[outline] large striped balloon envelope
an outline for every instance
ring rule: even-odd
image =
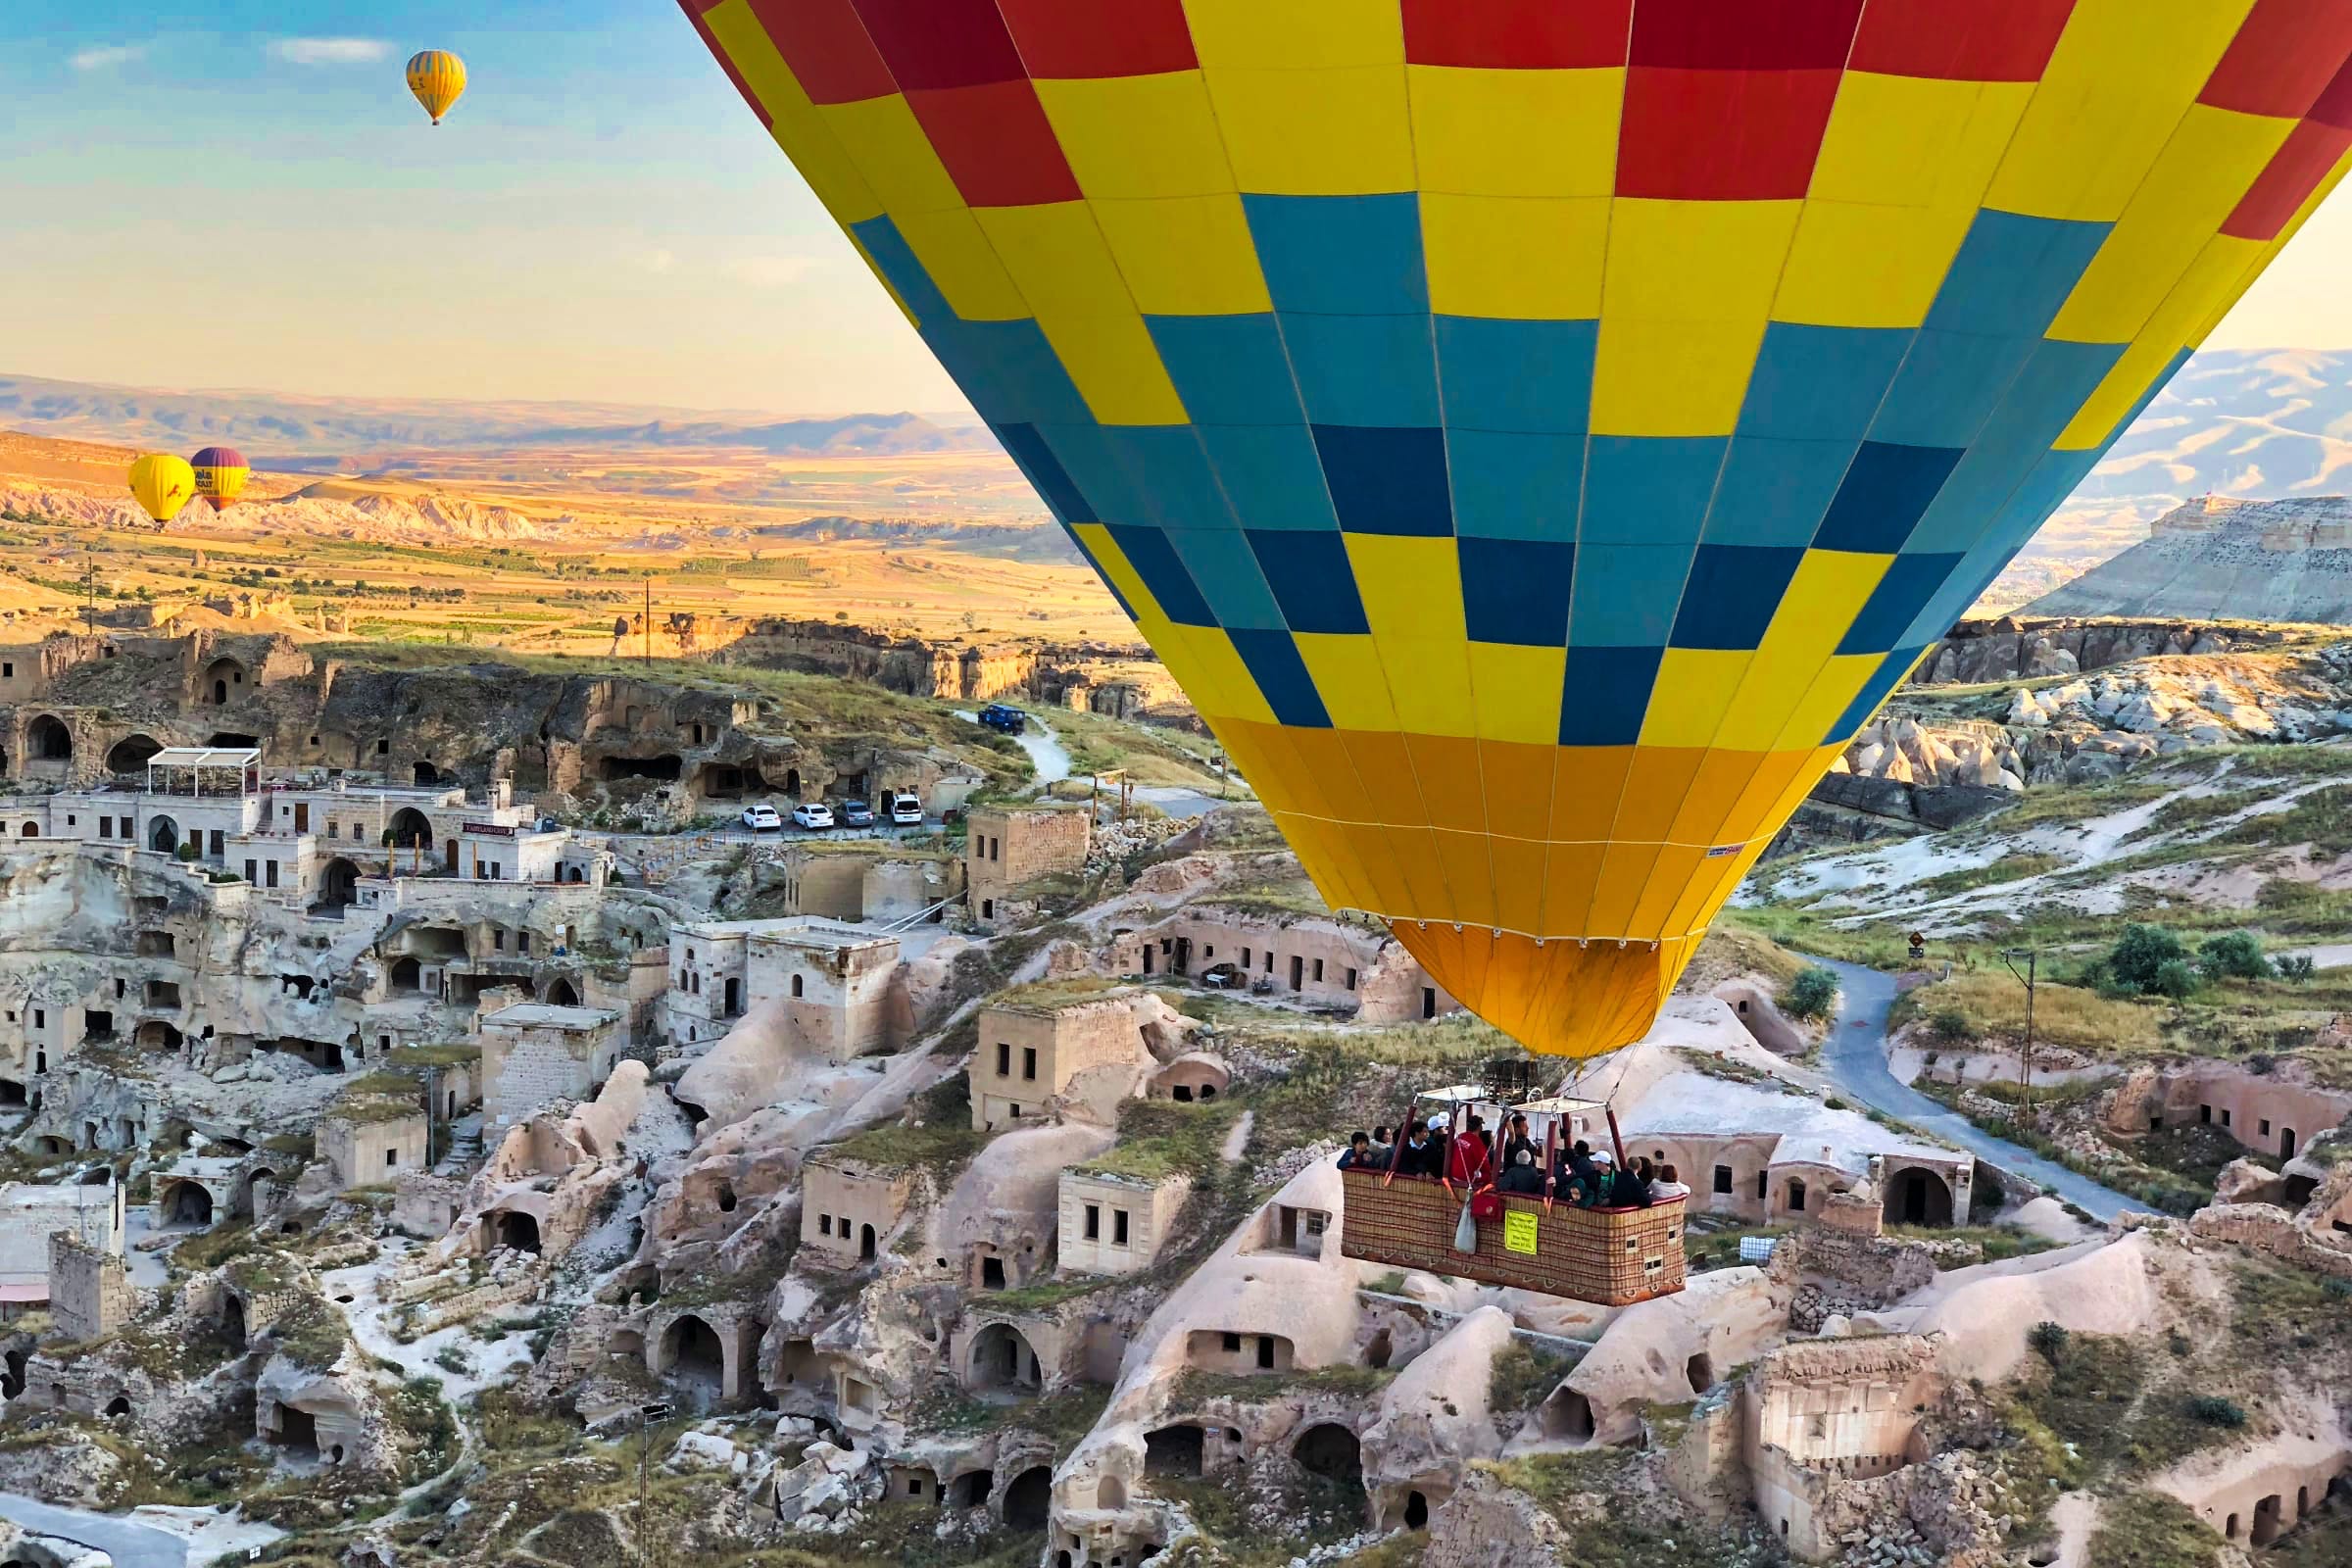
[[[724,69],[1196,702],[1332,904],[1379,912],[1452,995],[1537,1051],[1587,1055],[1640,1037],[1725,899],[1834,756],[2092,465],[2341,176],[2352,136],[2352,5],[2339,0],[706,0],[682,1]]]

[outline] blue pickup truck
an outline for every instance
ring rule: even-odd
[[[1022,734],[1025,730],[1027,719],[1024,710],[1002,704],[991,704],[978,711],[977,720],[983,725],[1009,734]]]

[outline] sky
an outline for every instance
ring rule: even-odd
[[[242,387],[318,394],[590,400],[790,414],[962,410],[962,399],[721,73],[673,0],[0,0],[0,372],[164,388]],[[467,63],[468,90],[437,128],[405,90],[402,64],[418,48],[451,48]]]
[[[801,415],[965,408],[961,398],[740,100],[672,0],[0,0],[0,372],[167,388],[239,387],[326,395],[587,400]],[[2352,247],[2352,197],[2325,208],[2210,340],[2214,347],[2352,348],[2352,295],[2339,282]],[[402,62],[427,46],[456,50],[468,64],[469,90],[443,125],[434,129],[404,89]]]

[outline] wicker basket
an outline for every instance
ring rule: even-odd
[[[1505,1214],[1477,1224],[1478,1248],[1474,1254],[1457,1253],[1452,1247],[1461,1199],[1434,1179],[1399,1177],[1385,1184],[1381,1172],[1344,1170],[1347,1207],[1342,1221],[1342,1251],[1348,1257],[1607,1305],[1622,1305],[1673,1294],[1684,1289],[1684,1200],[1671,1198],[1646,1209],[1583,1209],[1557,1202],[1547,1212],[1542,1200],[1499,1194]]]

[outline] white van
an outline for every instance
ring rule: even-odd
[[[920,825],[923,820],[922,805],[918,796],[910,792],[900,791],[892,794],[889,804],[889,820],[895,825]]]

